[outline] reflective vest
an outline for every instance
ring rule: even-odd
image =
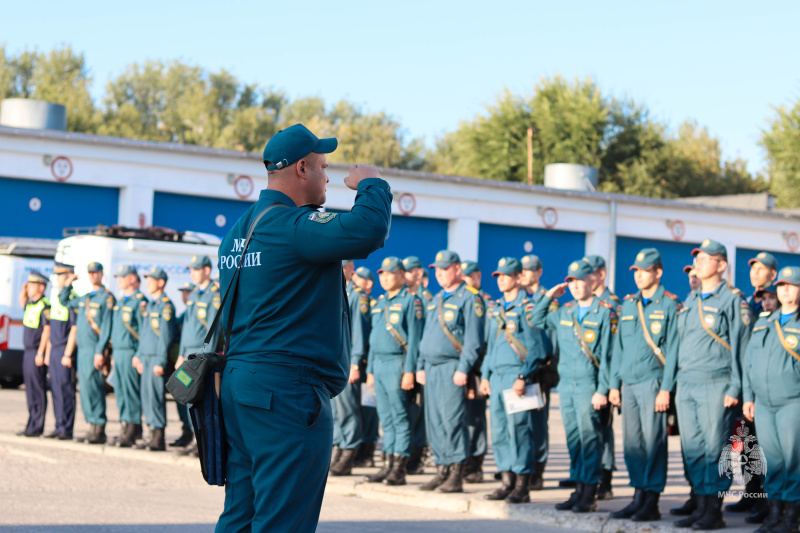
[[[43,310],[46,305],[49,305],[49,301],[46,297],[42,297],[35,303],[26,305],[23,321],[24,326],[33,329],[38,329],[40,324],[40,318]]]
[[[61,290],[53,286],[51,293],[51,308],[50,319],[53,320],[66,322],[69,318],[69,309],[61,304],[58,295]]]

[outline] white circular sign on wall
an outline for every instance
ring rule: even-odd
[[[416,205],[416,201],[414,195],[410,193],[403,193],[398,200],[398,205],[400,210],[402,214],[406,215],[410,215],[415,209]]]
[[[786,242],[787,246],[791,252],[796,252],[800,246],[800,238],[797,233],[793,232],[789,232],[786,237]]]
[[[684,222],[680,220],[674,220],[670,225],[670,229],[674,240],[678,241],[682,240],[686,233],[686,227]]]
[[[32,197],[29,201],[29,206],[30,210],[36,212],[40,210],[42,205],[40,199],[36,197]]]
[[[533,243],[530,241],[526,241],[523,246],[525,252],[527,253],[531,253],[533,250]]]
[[[248,176],[244,175],[240,175],[235,179],[234,184],[233,183],[235,192],[239,198],[244,199],[248,198],[252,193],[254,189],[254,184],[252,179]]]
[[[225,215],[221,214],[218,214],[215,219],[215,224],[219,227],[223,227],[225,226],[227,221]]]
[[[70,177],[73,172],[73,165],[68,157],[60,156],[53,159],[50,165],[51,173],[56,180],[60,182],[64,182]]]
[[[548,207],[543,210],[541,214],[542,219],[544,226],[548,229],[555,227],[558,221],[558,216],[557,212],[554,208]]]

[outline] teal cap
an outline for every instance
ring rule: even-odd
[[[144,277],[149,277],[155,279],[167,281],[168,279],[167,273],[161,268],[157,267],[153,267]]]
[[[522,269],[525,270],[535,271],[543,268],[542,262],[538,256],[532,254],[523,256],[521,260]]]
[[[63,274],[69,274],[74,273],[74,267],[71,265],[56,261],[54,265],[54,271],[53,269],[54,274],[58,275]]]
[[[603,257],[596,255],[588,255],[582,259],[589,264],[592,268],[594,272],[595,271],[601,268],[606,267],[606,263]]]
[[[748,261],[748,265],[752,266],[754,262],[758,262],[769,268],[777,270],[778,268],[778,262],[776,258],[771,253],[765,252],[760,252],[753,258]]]
[[[366,267],[362,266],[355,270],[355,274],[362,278],[369,280],[374,282],[375,278],[371,270]]]
[[[800,266],[789,266],[781,269],[775,282],[775,286],[776,285],[783,283],[794,285],[800,285]]]
[[[705,239],[699,248],[694,248],[691,255],[696,255],[700,252],[703,252],[709,255],[722,255],[727,261],[727,251],[724,245],[716,241]]]
[[[90,272],[101,272],[104,270],[102,264],[98,262],[91,262],[87,267],[87,271]]]
[[[132,265],[120,265],[116,274],[114,274],[114,277],[123,277],[132,274],[137,274],[136,268]]]
[[[406,271],[416,268],[425,268],[419,257],[415,256],[408,256],[403,261],[403,265]]]
[[[659,267],[663,268],[663,261],[660,252],[654,248],[644,248],[637,255],[634,264],[630,268],[630,270],[638,269],[645,270],[655,267]]]
[[[683,267],[683,269],[684,273],[688,274],[694,270],[695,269],[694,265],[687,265]]]
[[[275,134],[268,142],[263,152],[263,159],[268,171],[278,170],[296,162],[313,152],[325,154],[335,151],[338,145],[337,138],[330,138],[320,139],[302,124],[295,124]]]
[[[502,274],[507,275],[511,275],[522,272],[522,266],[519,260],[513,257],[504,257],[499,260],[497,270],[491,276],[496,277]]]
[[[177,290],[181,291],[185,291],[190,292],[194,289],[195,285],[193,283],[189,282],[185,282],[183,286],[182,286]]]
[[[187,268],[194,269],[200,269],[206,267],[212,268],[212,262],[209,257],[204,255],[205,256],[193,256]]]
[[[755,291],[754,295],[757,297],[762,297],[763,294],[767,292],[774,294],[777,294],[777,284],[770,284],[769,286],[760,288]]]
[[[35,270],[31,270],[28,274],[27,281],[29,283],[35,283],[42,284],[46,285],[49,281],[47,277]]]
[[[596,271],[591,264],[585,260],[583,259],[572,262],[568,268],[568,275],[565,277],[565,281],[569,281],[572,279],[576,279],[583,280]]]
[[[476,272],[481,272],[480,267],[478,263],[474,261],[468,261],[470,260],[461,262],[462,274],[466,275],[470,275]]]
[[[434,263],[430,264],[428,268],[447,268],[453,264],[461,262],[459,255],[455,252],[447,250],[442,250],[437,253]]]
[[[384,259],[381,264],[381,267],[378,271],[379,274],[384,271],[388,272],[393,273],[400,269],[405,270],[403,263],[399,258],[394,256],[391,256]]]

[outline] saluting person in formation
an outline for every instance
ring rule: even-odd
[[[59,296],[67,278],[74,270],[72,266],[56,262],[54,268],[56,282],[51,292],[50,305],[49,366],[50,382],[56,426],[55,430],[45,437],[61,440],[70,440],[73,436],[76,402],[76,393],[75,389],[76,375],[75,353],[76,341],[76,311],[61,304]]]

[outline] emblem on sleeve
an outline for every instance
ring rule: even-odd
[[[324,224],[329,222],[334,219],[337,215],[337,213],[323,212],[314,212],[309,214],[308,220]]]
[[[485,314],[485,310],[483,302],[479,299],[476,299],[475,304],[475,311],[476,315],[480,318]]]
[[[742,322],[745,326],[749,326],[751,322],[751,317],[749,312],[742,311]]]

